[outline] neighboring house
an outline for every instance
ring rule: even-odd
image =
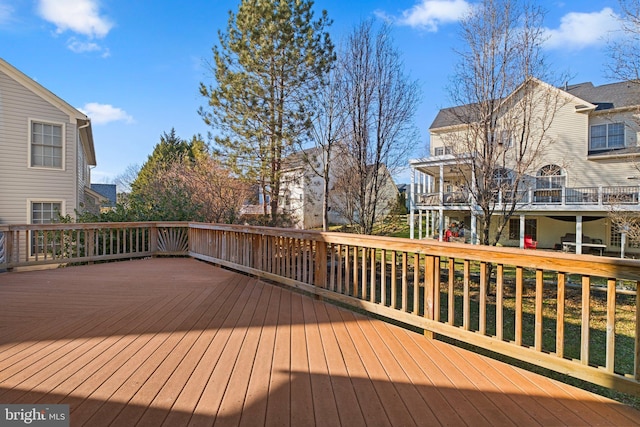
[[[97,193],[102,196],[102,201],[100,205],[100,212],[107,212],[115,209],[117,201],[117,189],[116,184],[101,184],[91,183],[91,189]]]
[[[537,242],[537,248],[575,248],[576,253],[585,253],[592,249],[621,252],[621,235],[610,220],[611,210],[622,209],[640,214],[640,146],[638,142],[639,131],[640,83],[623,82],[599,86],[589,83],[553,88],[563,100],[547,132],[548,145],[536,163],[536,170],[527,171],[525,190],[521,194],[515,214],[511,217],[500,241],[502,245],[525,247],[525,236]],[[462,156],[453,154],[447,144],[447,136],[466,130],[451,111],[462,106],[441,110],[430,127],[431,155],[426,158],[411,160],[412,177],[411,192],[412,237],[415,237],[414,218],[419,217],[418,238],[423,237],[422,230],[432,229],[431,237],[442,238],[446,228],[451,222],[462,223],[471,231],[471,240],[477,242],[476,227],[479,211],[463,188],[459,187],[461,168],[451,166],[464,164]],[[640,252],[639,248],[628,248],[627,252]],[[508,172],[496,179],[509,179]],[[498,204],[502,195],[497,194]]]
[[[46,223],[54,221],[58,215],[76,217],[76,211],[92,210],[96,213],[100,205],[101,196],[90,188],[90,166],[96,166],[96,159],[90,119],[85,115],[0,58],[0,224]]]
[[[281,205],[284,212],[292,216],[296,228],[309,229],[322,227],[323,221],[323,197],[324,179],[318,174],[322,169],[324,151],[320,148],[310,148],[294,154],[285,159],[283,169],[283,177],[280,194]],[[328,219],[330,224],[347,224],[351,222],[345,213],[349,209],[345,209],[345,193],[344,188],[339,189],[339,175],[344,173],[339,166],[341,161],[340,157],[345,154],[331,154],[331,166],[329,174],[330,194],[328,208]],[[378,194],[377,203],[378,211],[381,218],[388,214],[397,201],[398,191],[388,170],[384,167],[385,184]],[[354,179],[349,178],[345,181],[353,183]],[[357,218],[357,211],[353,214]]]

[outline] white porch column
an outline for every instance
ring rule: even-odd
[[[519,218],[520,220],[520,227],[519,234],[520,248],[523,249],[524,247],[525,226],[525,215],[521,214]]]
[[[441,207],[439,210],[439,235],[438,239],[439,241],[443,241],[444,231],[445,224],[444,223],[445,218],[444,217],[444,211]]]
[[[419,209],[418,212],[418,239],[422,239],[422,225],[423,221],[422,214],[423,213],[422,209]]]
[[[412,166],[411,170],[410,179],[409,206],[409,217],[410,235],[410,239],[414,239],[414,220],[415,198],[415,170]]]
[[[471,222],[470,226],[471,238],[470,243],[473,244],[478,244],[477,227],[477,217],[475,213],[472,209],[471,214]]]
[[[444,205],[444,165],[441,164],[439,167],[439,190],[440,206]]]
[[[576,218],[576,254],[582,254],[582,215],[577,215]]]

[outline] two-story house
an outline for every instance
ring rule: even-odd
[[[324,190],[323,167],[325,154],[321,148],[310,148],[288,156],[283,163],[282,181],[280,195],[281,204],[284,213],[290,215],[296,228],[309,229],[322,227],[323,221],[323,204]],[[328,220],[329,224],[347,224],[352,220],[357,220],[358,206],[354,201],[355,195],[354,191],[358,181],[345,167],[344,158],[349,155],[335,148],[330,158],[329,179]],[[376,204],[377,216],[381,219],[388,215],[397,202],[398,190],[387,168],[383,165],[378,177],[382,182],[374,200],[369,201]]]
[[[101,196],[90,188],[90,167],[96,165],[96,159],[90,118],[0,58],[0,224],[46,223],[55,220],[59,215],[75,217],[77,211],[98,209]]]
[[[640,129],[640,84],[631,81],[595,86],[590,83],[552,87],[540,81],[533,81],[540,89],[555,91],[558,98],[552,120],[545,124],[544,137],[546,144],[533,165],[521,178],[516,210],[510,218],[499,243],[506,246],[525,247],[525,237],[536,241],[538,248],[575,250],[578,254],[596,250],[619,254],[624,238],[611,219],[613,214],[620,211],[640,213],[640,147],[638,140]],[[412,185],[410,193],[412,237],[434,237],[442,240],[447,226],[454,221],[470,231],[468,241],[478,242],[477,227],[478,215],[482,214],[473,197],[469,197],[470,186],[462,186],[460,176],[464,169],[459,167],[465,160],[461,153],[454,153],[448,142],[453,134],[468,134],[473,124],[461,123],[456,111],[466,106],[459,106],[441,110],[430,127],[430,157],[410,160]],[[503,172],[495,180],[509,180],[511,175],[508,162]],[[495,204],[506,203],[506,196],[496,189]],[[496,141],[509,149],[516,149],[498,137]],[[540,116],[531,118],[530,123],[543,123]],[[639,248],[629,247],[626,252],[639,252]]]

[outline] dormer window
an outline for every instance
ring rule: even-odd
[[[613,149],[624,148],[625,144],[625,124],[621,122],[617,123],[611,123],[591,126],[591,130],[589,147],[589,151],[611,150]]]

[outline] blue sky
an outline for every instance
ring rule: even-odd
[[[236,10],[240,0],[201,0],[177,1],[120,0],[0,0],[0,56],[20,70],[92,118],[98,165],[92,172],[93,182],[109,182],[130,165],[144,163],[162,133],[174,127],[180,137],[187,139],[198,133],[206,136],[208,129],[196,112],[206,101],[198,92],[199,82],[212,82],[203,64],[211,58],[211,48],[218,40],[216,31],[226,29],[229,10]],[[440,108],[450,106],[446,90],[456,59],[453,49],[459,46],[457,21],[474,0],[316,0],[316,10],[326,9],[334,23],[330,30],[335,44],[361,20],[373,17],[392,21],[395,44],[403,56],[407,73],[422,84],[422,101],[415,118],[420,133],[412,157],[425,156],[428,139],[428,128]],[[548,11],[545,22],[549,37],[545,49],[554,70],[570,73],[572,83],[591,81],[595,84],[609,83],[605,70],[607,59],[605,38],[616,37],[618,0],[561,1],[543,0],[538,3]],[[397,176],[398,181],[408,182],[407,175]]]

